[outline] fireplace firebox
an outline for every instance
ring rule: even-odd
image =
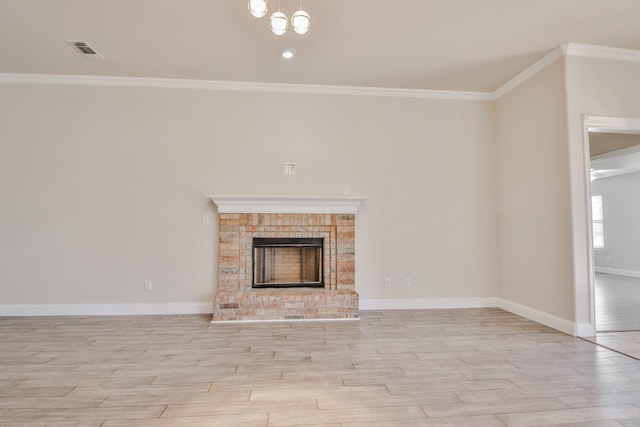
[[[310,288],[324,288],[323,277],[323,254],[324,238],[268,238],[254,237],[252,242],[253,252],[253,275],[252,288],[289,288],[293,287]]]

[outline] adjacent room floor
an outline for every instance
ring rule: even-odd
[[[640,331],[625,331],[623,332],[613,332],[599,333],[594,337],[585,338],[592,342],[640,360]]]
[[[640,330],[640,278],[636,278],[610,274],[596,273],[595,280],[596,326],[598,333],[603,332],[635,331]]]
[[[596,326],[598,331],[595,337],[585,338],[590,341],[630,356],[640,360],[640,279],[610,274],[596,273],[595,278]]]
[[[67,426],[311,426],[334,427],[377,426],[509,426],[557,425],[594,427],[615,426],[640,426],[640,361],[566,335],[498,309],[363,312],[361,321],[210,324],[208,316],[85,317],[52,318],[0,318],[0,425]]]

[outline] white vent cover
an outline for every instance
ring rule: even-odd
[[[70,45],[83,56],[86,58],[93,58],[104,59],[104,57],[86,42],[78,40],[66,40]]]
[[[296,164],[294,163],[285,163],[284,166],[284,171],[285,175],[296,175]]]

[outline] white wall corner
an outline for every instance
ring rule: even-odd
[[[431,298],[427,299],[415,298],[409,298],[407,299],[360,299],[360,310],[366,311],[369,310],[381,310],[436,309],[478,308],[490,308],[497,307],[497,302],[495,298]]]
[[[578,335],[578,330],[577,325],[573,322],[550,314],[530,307],[526,306],[501,298],[497,298],[498,307],[504,310],[541,324],[573,336],[587,336],[585,335]]]
[[[35,316],[98,316],[121,315],[166,315],[189,314],[211,314],[213,311],[213,303],[144,303],[136,304],[131,304],[22,304],[0,305],[0,316],[16,317]]]

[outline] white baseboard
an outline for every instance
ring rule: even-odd
[[[434,299],[360,299],[360,309],[364,311],[369,310],[423,309],[445,309],[468,308],[487,308],[496,307],[568,334],[574,336],[593,336],[592,330],[594,329],[592,325],[577,325],[573,322],[558,317],[539,310],[516,303],[500,298],[438,298]]]
[[[442,309],[471,308],[486,308],[497,307],[528,319],[545,325],[568,334],[576,336],[593,336],[595,331],[594,326],[589,324],[576,324],[572,322],[526,306],[500,298],[434,298],[430,299],[360,299],[360,310]],[[165,315],[188,314],[212,314],[212,303],[140,303],[138,304],[28,304],[0,305],[0,317],[15,316],[19,317],[30,316],[82,316],[101,315]]]
[[[134,303],[132,304],[28,304],[0,305],[0,316],[85,316],[98,315],[102,316],[107,315],[164,315],[187,314],[212,314],[213,303]]]
[[[482,308],[497,307],[497,303],[496,298],[434,298],[432,299],[360,299],[360,310],[385,310],[408,309],[445,309],[468,308]]]
[[[601,267],[595,266],[595,272],[599,273],[603,273],[617,275],[625,276],[629,277],[640,278],[640,271],[620,269],[614,268],[605,267]]]
[[[588,323],[578,323],[576,326],[576,334],[574,334],[578,337],[594,337],[596,334],[596,329],[594,324]]]
[[[498,307],[504,310],[541,324],[573,336],[580,336],[577,325],[573,322],[550,314],[539,310],[500,298],[497,298]]]

